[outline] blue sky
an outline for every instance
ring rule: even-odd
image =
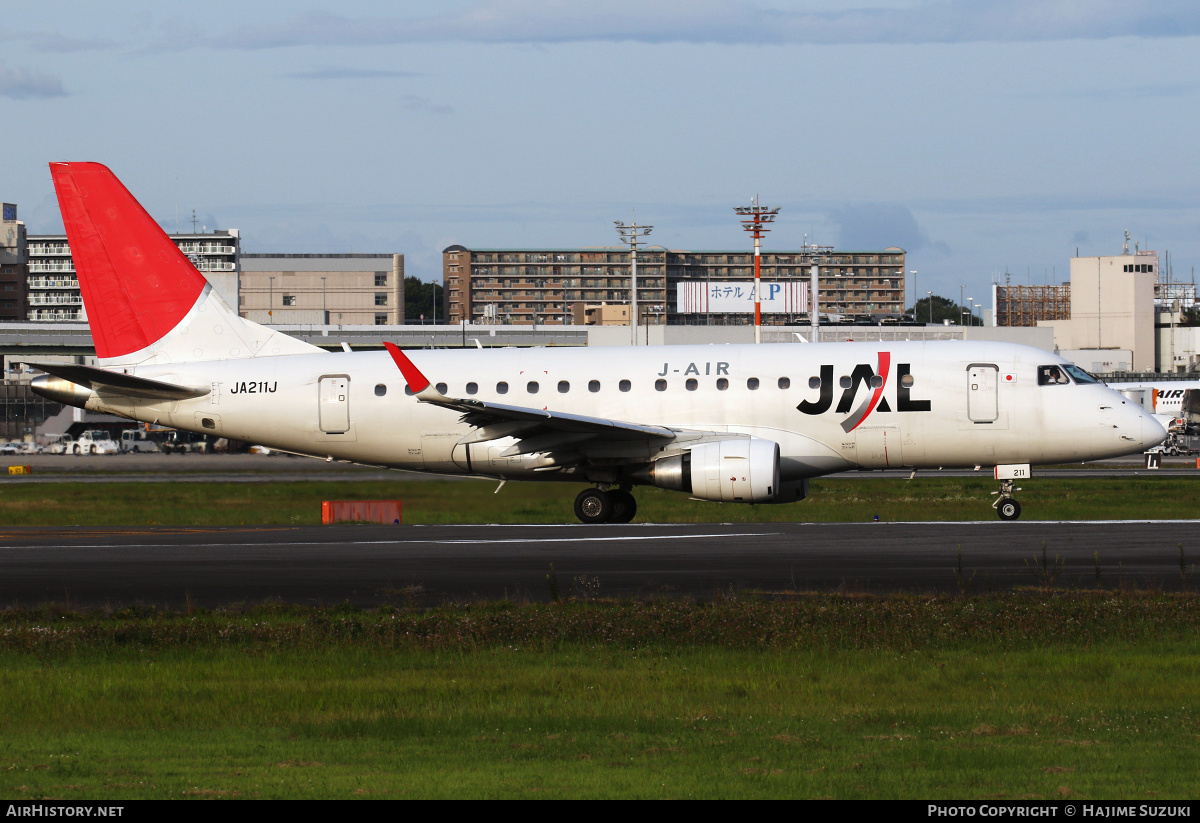
[[[731,209],[755,196],[782,209],[766,248],[795,248],[805,237],[841,248],[903,246],[921,290],[982,298],[993,276],[1008,270],[1016,283],[1064,280],[1071,255],[1117,253],[1126,228],[1142,246],[1172,253],[1175,278],[1187,280],[1200,261],[1200,4],[1175,0],[939,0],[750,1],[716,0],[471,0],[459,2],[48,3],[6,6],[0,37],[0,104],[5,124],[0,199],[17,203],[32,232],[61,230],[46,162],[85,159],[107,163],[165,227],[189,227],[192,208],[205,226],[241,229],[245,251],[404,252],[410,275],[438,278],[443,246],[574,246],[616,244],[613,220],[650,222],[655,242],[675,248],[748,248]]]

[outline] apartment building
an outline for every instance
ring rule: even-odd
[[[577,305],[630,304],[631,270],[629,249],[621,247],[558,249],[472,249],[454,244],[443,251],[443,282],[448,322],[554,325],[574,323]],[[905,307],[905,250],[894,247],[875,251],[843,251],[807,249],[763,253],[761,263],[764,297],[785,296],[763,311],[765,324],[786,324],[808,317],[807,285],[814,258],[820,268],[820,311],[848,316],[873,317],[902,314]],[[754,304],[750,285],[754,275],[753,253],[746,251],[702,251],[643,249],[637,255],[637,284],[638,321],[640,325],[741,324],[752,323]],[[716,289],[726,298],[719,301],[694,301],[689,296],[698,293],[713,294]]]
[[[28,235],[26,244],[27,278],[25,282],[27,291],[26,309],[22,318],[32,321],[86,321],[86,313],[67,237],[63,235]],[[238,306],[238,285],[240,269],[240,237],[237,229],[168,235],[212,285],[215,291],[233,307]]]

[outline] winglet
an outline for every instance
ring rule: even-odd
[[[429,387],[430,382],[401,350],[393,343],[385,341],[384,345],[401,372],[413,393],[417,394]]]

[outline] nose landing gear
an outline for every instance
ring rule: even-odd
[[[634,518],[637,508],[636,500],[626,488],[612,489],[592,488],[581,491],[574,502],[574,510],[578,519],[584,524],[615,523],[629,523]]]
[[[1022,490],[1014,486],[1015,479],[1026,479],[1030,477],[1030,468],[1029,464],[996,465],[994,475],[1000,483],[1000,490],[990,493],[998,498],[992,504],[1001,520],[1009,521],[1019,519],[1021,512],[1021,506],[1013,497],[1014,493]]]
[[[1012,481],[1005,481],[1007,488],[1003,488],[1000,492],[992,492],[993,495],[1000,495],[1000,497],[992,504],[1001,520],[1015,520],[1019,518],[1021,511],[1021,507],[1018,501],[1009,496],[1015,491],[1019,491],[1021,489],[1013,489]]]

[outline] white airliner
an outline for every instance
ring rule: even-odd
[[[1173,430],[1196,426],[1200,415],[1200,381],[1108,381],[1106,385],[1119,392],[1134,390],[1146,390],[1150,392],[1149,403],[1154,414],[1163,424]]]
[[[928,342],[681,346],[617,349],[398,350],[330,353],[237,316],[106,167],[90,163],[53,163],[51,169],[96,348],[99,366],[31,364],[48,373],[34,380],[35,391],[60,403],[333,460],[436,473],[590,484],[576,499],[575,513],[584,523],[627,522],[635,516],[634,485],[655,485],[714,502],[783,503],[804,499],[809,478],[860,468],[994,467],[1001,486],[995,506],[1002,520],[1020,516],[1012,482],[1028,477],[1030,464],[1084,461],[1140,452],[1161,442],[1167,434],[1155,418],[1059,356],[1028,347],[996,343]]]

